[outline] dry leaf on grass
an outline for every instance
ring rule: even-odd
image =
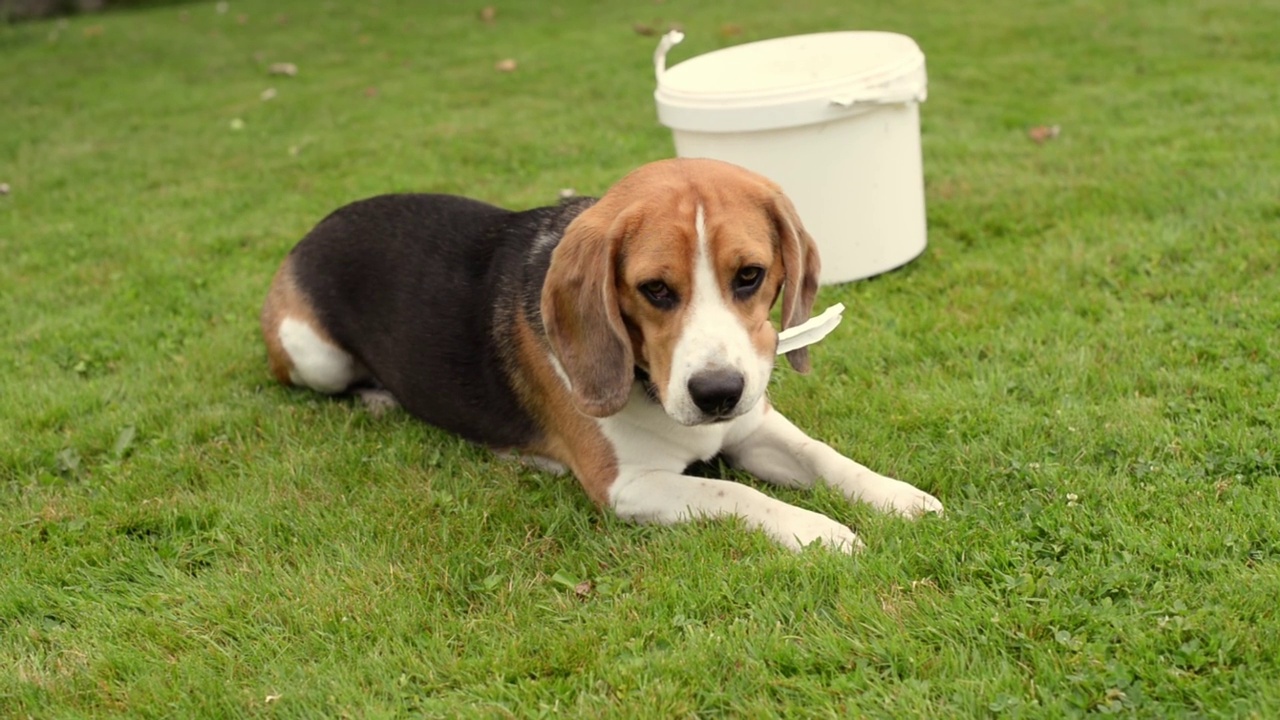
[[[378,96],[378,91],[376,87],[371,86],[364,89],[364,96],[370,98]]]
[[[274,87],[270,87],[263,90],[260,94],[260,99],[263,101],[269,101],[273,99],[277,96],[277,91]]]
[[[736,23],[723,23],[720,28],[719,33],[721,37],[726,39],[736,37],[742,35],[744,31],[742,26]]]
[[[517,60],[509,58],[498,61],[495,65],[495,70],[502,72],[512,72],[516,70],[517,66]]]
[[[480,20],[486,23],[492,23],[495,21],[497,12],[495,7],[491,6],[486,6],[480,10],[479,15]]]
[[[580,598],[587,598],[591,593],[594,586],[591,580],[584,580],[576,585],[573,589],[576,596]]]
[[[657,30],[651,25],[643,23],[636,23],[632,25],[633,32],[638,35],[647,37],[657,35]]]
[[[283,63],[273,63],[268,70],[269,74],[275,75],[296,76],[298,72],[297,66],[293,63],[281,62]]]
[[[1060,133],[1061,128],[1057,125],[1047,126],[1042,125],[1031,128],[1027,133],[1029,138],[1038,144],[1042,144],[1057,137]]]

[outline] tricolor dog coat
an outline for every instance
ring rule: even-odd
[[[626,176],[599,198],[516,212],[461,197],[421,194],[385,195],[353,203],[330,214],[291,251],[276,274],[260,317],[272,373],[280,382],[328,393],[356,392],[400,405],[415,417],[480,444],[574,474],[593,501],[632,521],[670,524],[700,517],[735,516],[792,549],[817,541],[849,552],[862,544],[849,527],[818,513],[787,504],[740,483],[683,474],[689,464],[718,456],[768,482],[797,488],[823,482],[852,499],[907,516],[943,511],[939,500],[911,485],[877,474],[800,431],[769,403],[765,393],[779,339],[769,313],[780,296],[783,329],[808,319],[818,289],[818,252],[787,197],[768,179],[733,165],[711,160],[675,159],[647,164]],[[808,372],[807,348],[786,354],[792,367]]]

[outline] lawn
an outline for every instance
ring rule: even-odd
[[[0,26],[0,306],[0,717],[389,717],[402,715],[504,717],[1061,717],[1110,712],[1135,717],[1280,717],[1280,89],[1280,8],[1274,0],[850,3],[844,0],[617,2],[510,0],[484,23],[478,3],[243,1],[139,4],[103,14]],[[515,208],[552,203],[561,187],[597,194],[634,166],[672,153],[670,134],[655,121],[651,56],[656,39],[633,28],[674,22],[688,34],[671,61],[746,40],[831,29],[890,29],[914,36],[929,57],[929,100],[922,108],[930,249],[912,265],[873,280],[823,289],[818,305],[847,304],[845,324],[815,350],[812,376],[777,369],[771,396],[801,426],[875,469],[911,481],[943,499],[947,516],[909,524],[845,502],[833,493],[766,492],[857,526],[869,549],[854,558],[814,549],[794,555],[732,522],[661,528],[631,526],[594,509],[573,481],[507,463],[398,413],[377,420],[353,403],[280,388],[269,380],[255,318],[273,270],[290,246],[331,208],[371,194],[410,190],[464,193]],[[1056,140],[1032,142],[1028,127],[1060,124]],[[270,73],[274,63],[295,63],[296,76]]]

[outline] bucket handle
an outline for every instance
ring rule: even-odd
[[[926,95],[926,90],[910,90],[886,95],[860,95],[852,93],[831,98],[830,104],[843,108],[849,108],[860,105],[881,105],[902,104],[914,102],[924,102]]]
[[[653,56],[656,78],[660,85],[662,77],[666,71],[666,56],[671,48],[683,41],[685,35],[678,30],[672,30],[661,37]]]

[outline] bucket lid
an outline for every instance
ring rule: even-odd
[[[713,51],[666,69],[665,54],[684,37],[675,32],[664,37],[655,55],[657,86],[655,94],[660,122],[673,129],[709,132],[738,132],[779,128],[824,122],[862,112],[877,105],[922,102],[927,95],[924,54],[910,37],[890,32],[845,31],[776,38]]]

